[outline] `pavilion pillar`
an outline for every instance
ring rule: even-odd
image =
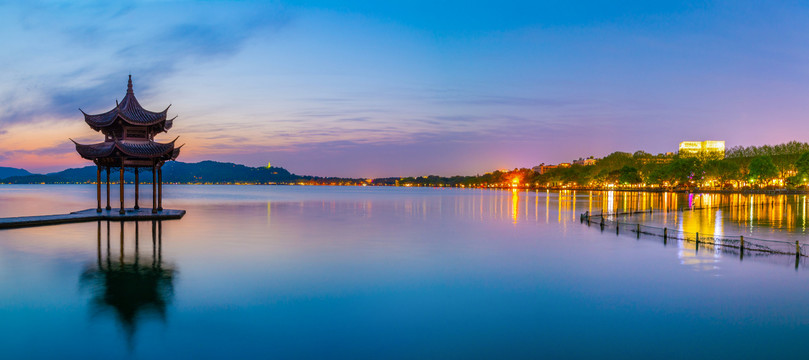
[[[123,163],[123,159],[121,159],[122,162],[120,170],[120,207],[119,214],[125,214],[124,199],[124,172],[125,168]]]
[[[97,165],[97,212],[101,212],[102,211],[101,206],[101,167]]]
[[[106,168],[106,210],[111,210],[110,201],[110,168],[108,165]]]
[[[139,172],[138,167],[134,167],[135,177],[135,200],[134,209],[139,209],[139,203],[138,205],[139,199]]]
[[[157,211],[157,200],[156,175],[157,171],[156,169],[156,165],[157,164],[153,163],[152,170],[153,177],[152,182],[152,188],[153,202],[152,213],[156,213]]]
[[[162,203],[162,166],[158,168],[158,211],[162,211],[163,210]]]

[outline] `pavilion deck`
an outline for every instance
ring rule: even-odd
[[[180,219],[185,215],[186,210],[180,210],[164,209],[152,214],[152,209],[148,208],[135,209],[131,208],[125,209],[125,213],[121,214],[118,208],[114,208],[109,210],[102,209],[100,213],[95,209],[89,209],[66,214],[35,216],[0,218],[0,229],[20,228],[75,223],[106,220],[113,221],[165,220]]]

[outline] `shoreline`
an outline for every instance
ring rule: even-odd
[[[703,188],[687,189],[647,188],[643,189],[623,188],[572,187],[542,187],[520,186],[479,186],[475,187],[453,186],[417,186],[385,185],[365,184],[361,185],[355,184],[347,184],[343,185],[335,184],[312,184],[290,183],[176,183],[165,183],[162,185],[192,185],[215,186],[323,186],[346,187],[388,187],[411,188],[442,188],[465,189],[483,189],[506,190],[510,189],[525,190],[568,191],[607,191],[630,192],[663,193],[704,193],[727,194],[751,194],[784,195],[809,194],[809,189],[789,189],[785,188],[777,189],[707,189]],[[97,185],[94,183],[31,183],[27,184],[11,183],[0,183],[0,186],[11,185]],[[149,182],[140,182],[141,185],[149,185]],[[131,182],[125,182],[125,185],[135,185]],[[111,182],[110,185],[117,185],[117,182]]]

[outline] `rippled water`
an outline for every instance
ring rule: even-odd
[[[580,212],[623,209],[686,207],[700,201],[716,205],[705,210],[649,216],[642,220],[685,227],[720,228],[726,234],[736,231],[803,241],[803,197],[756,197],[756,201],[773,205],[758,208],[733,197],[674,195],[622,193],[540,192],[444,189],[252,186],[166,186],[164,207],[188,210],[183,220],[154,223],[88,223],[0,231],[0,353],[5,358],[257,358],[514,358],[598,358],[613,357],[678,358],[754,358],[804,355],[803,342],[809,334],[809,279],[805,268],[792,266],[792,259],[758,260],[690,250],[687,245],[603,232],[579,223]],[[93,185],[0,186],[0,217],[57,213],[96,207]],[[736,200],[746,211],[725,210],[719,204],[733,205]]]

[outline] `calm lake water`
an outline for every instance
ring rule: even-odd
[[[740,258],[713,251],[695,251],[686,244],[603,232],[578,222],[583,211],[682,207],[713,204],[708,210],[642,216],[638,219],[665,227],[805,241],[805,198],[800,196],[756,197],[701,195],[443,189],[268,186],[164,186],[164,207],[189,211],[182,220],[153,223],[88,223],[0,231],[0,357],[7,358],[556,358],[746,358],[805,357],[809,332],[809,269],[794,266],[794,257]],[[0,217],[60,213],[95,207],[95,188],[91,185],[0,185]]]

